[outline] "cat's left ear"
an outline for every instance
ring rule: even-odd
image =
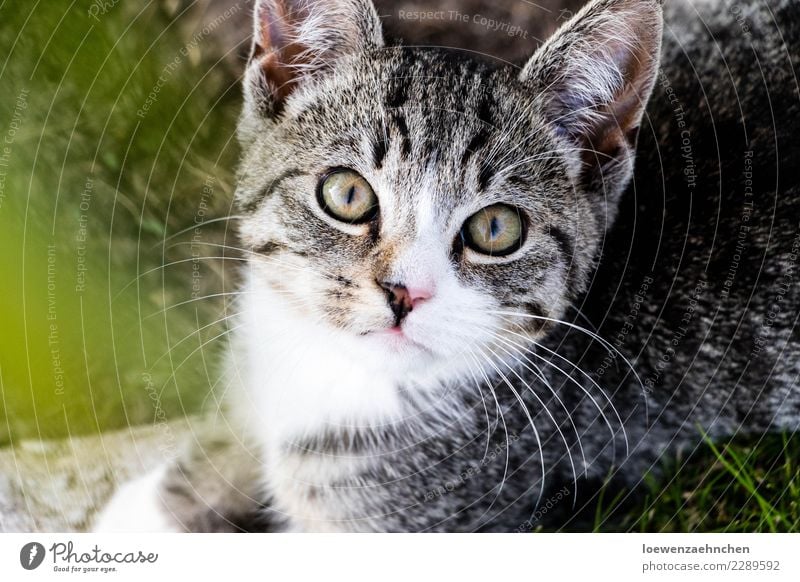
[[[252,54],[245,81],[245,89],[252,105],[258,107],[265,113],[272,116],[279,114],[290,94],[307,79],[324,74],[335,65],[336,60],[344,56],[381,48],[384,43],[380,21],[371,0],[257,0],[254,12],[254,33]]]
[[[658,72],[663,21],[660,0],[596,0],[591,2],[558,30],[548,42],[539,49],[522,70],[521,79],[532,88],[551,126],[574,146],[575,158],[582,162],[579,171],[581,180],[597,184],[598,179],[602,180],[604,188],[622,190],[631,176],[636,135]]]

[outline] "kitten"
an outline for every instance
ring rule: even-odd
[[[238,134],[244,150],[237,195],[242,211],[240,237],[248,252],[238,320],[228,356],[229,412],[219,424],[230,428],[180,461],[123,488],[99,517],[99,530],[278,531],[526,531],[542,523],[560,524],[592,497],[593,485],[610,475],[634,485],[663,454],[696,445],[704,432],[715,438],[743,432],[797,429],[800,412],[797,317],[800,298],[795,282],[800,201],[797,72],[800,11],[796,2],[670,4],[662,49],[662,7],[654,0],[595,0],[568,21],[520,68],[457,51],[388,46],[370,0],[261,0],[255,7],[255,46],[244,80],[245,105]]]

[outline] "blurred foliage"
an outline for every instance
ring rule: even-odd
[[[0,77],[4,98],[0,103],[0,333],[0,437],[71,435],[149,421],[162,412],[168,416],[198,408],[214,379],[214,344],[201,345],[222,332],[211,323],[220,318],[224,306],[218,298],[199,299],[226,289],[224,262],[205,259],[193,264],[192,255],[213,256],[226,237],[226,220],[203,226],[201,231],[167,238],[201,221],[229,215],[236,150],[234,132],[240,99],[235,68],[217,58],[220,50],[203,50],[216,39],[209,29],[186,30],[183,14],[166,3],[62,2],[12,2],[0,3]],[[188,245],[193,236],[211,245]]]

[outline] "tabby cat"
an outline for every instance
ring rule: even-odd
[[[371,0],[259,0],[255,7],[255,40],[244,80],[245,105],[238,133],[243,151],[237,197],[241,212],[239,239],[248,256],[226,368],[227,411],[217,424],[225,427],[179,461],[122,488],[95,524],[98,530],[249,531],[525,531],[570,520],[608,477],[634,486],[661,458],[710,438],[774,430],[797,431],[800,416],[797,260],[800,252],[800,112],[797,75],[800,56],[800,11],[796,0],[671,2],[664,8],[655,0],[594,0],[567,21],[521,67],[465,50],[390,44]]]

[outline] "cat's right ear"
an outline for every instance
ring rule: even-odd
[[[274,117],[280,114],[288,97],[306,80],[322,75],[334,68],[336,60],[349,55],[381,48],[384,44],[380,21],[371,0],[257,0],[254,12],[254,35],[250,62],[245,79],[245,91],[249,107],[268,117]]]

